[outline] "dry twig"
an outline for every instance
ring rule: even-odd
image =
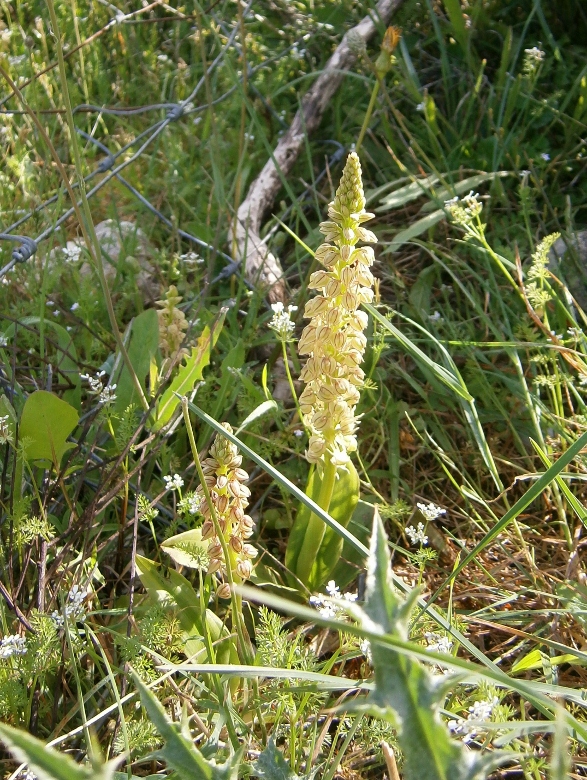
[[[245,261],[245,275],[250,282],[269,287],[269,298],[273,302],[285,299],[285,288],[281,263],[267,248],[260,236],[262,219],[272,204],[282,185],[281,176],[287,175],[295,162],[302,147],[305,132],[309,134],[318,127],[327,106],[348,71],[358,57],[349,44],[349,36],[356,39],[358,35],[366,42],[376,33],[376,24],[371,16],[365,16],[361,22],[345,34],[340,44],[328,61],[322,73],[305,96],[288,131],[283,135],[269,160],[251,186],[245,199],[239,207],[234,225],[237,259]],[[373,16],[385,25],[404,0],[379,0]]]

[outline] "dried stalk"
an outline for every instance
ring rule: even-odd
[[[342,82],[346,71],[350,69],[357,59],[356,48],[349,45],[349,36],[356,40],[358,35],[366,42],[376,33],[374,18],[386,25],[403,0],[380,0],[371,16],[367,16],[357,25],[345,34],[340,44],[328,61],[322,73],[305,96],[288,131],[283,135],[269,160],[251,186],[245,199],[239,207],[233,229],[236,243],[237,259],[245,261],[245,276],[251,283],[267,287],[270,302],[285,300],[285,286],[280,261],[267,248],[260,236],[261,225],[263,218],[272,205],[282,185],[281,176],[286,176],[294,165],[304,141],[304,133],[310,134],[318,127],[328,104]]]

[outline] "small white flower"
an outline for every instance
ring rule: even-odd
[[[164,54],[159,54],[161,55],[157,55],[157,59],[159,62],[166,63],[169,61],[169,57],[168,56]]]
[[[297,429],[293,432],[296,437],[301,438],[304,434],[303,430],[299,429]]]
[[[116,384],[112,384],[112,385],[104,387],[99,396],[99,402],[104,405],[108,405],[112,403],[116,400],[117,396],[115,390],[117,386]]]
[[[12,441],[12,434],[9,425],[8,426],[9,416],[7,415],[5,416],[0,416],[0,444],[5,444],[10,441]]]
[[[189,498],[188,503],[188,510],[190,514],[195,515],[199,510],[200,506],[200,502],[199,498],[195,495],[194,495]]]
[[[455,223],[464,227],[468,225],[476,219],[482,211],[483,205],[480,201],[480,195],[472,190],[468,194],[460,200],[457,196],[446,201],[444,206]]]
[[[172,477],[171,475],[167,475],[163,477],[165,484],[167,490],[172,490],[180,489],[184,485],[184,481],[180,475],[176,473]]]
[[[316,607],[322,617],[329,619],[336,618],[340,620],[346,620],[347,614],[344,603],[354,603],[357,599],[359,594],[353,593],[341,593],[339,588],[334,580],[330,580],[325,587],[328,594],[327,598],[320,594],[310,597],[309,602],[312,606]]]
[[[4,334],[0,333],[0,348],[4,347],[8,345],[8,339]]]
[[[110,404],[117,398],[115,391],[117,385],[115,384],[104,386],[102,378],[106,376],[106,372],[102,370],[94,376],[87,374],[80,374],[81,379],[87,381],[90,386],[89,392],[93,395],[98,396],[98,402],[104,405]]]
[[[572,327],[567,329],[567,333],[570,337],[574,339],[579,339],[582,335],[582,331],[578,328]]]
[[[78,246],[74,245],[73,246],[67,247],[62,248],[61,251],[63,255],[66,262],[73,262],[78,261],[80,257],[82,252],[82,248]]]
[[[430,522],[435,520],[441,515],[446,514],[446,510],[437,506],[431,502],[428,504],[421,503],[417,503],[417,507],[424,516],[426,520]]]
[[[416,110],[419,112],[424,112],[426,107],[424,100],[416,105]]]
[[[470,743],[479,733],[483,731],[483,723],[489,720],[495,707],[499,704],[498,696],[494,696],[490,699],[476,702],[469,708],[469,713],[466,719],[460,718],[449,721],[448,726],[449,730],[456,734],[463,734],[463,743]]]
[[[188,265],[198,265],[204,263],[204,259],[195,251],[190,251],[180,255],[179,258],[181,261]]]
[[[550,154],[545,152],[543,153],[541,153],[540,157],[545,161],[549,161],[550,159]]]
[[[293,312],[297,311],[298,307],[291,305],[286,308],[282,302],[277,302],[270,305],[274,314],[269,323],[269,327],[277,334],[279,340],[283,342],[288,342],[292,339],[295,328],[295,323],[290,319]]]
[[[80,304],[77,302],[74,302],[70,308],[70,311],[74,312],[78,309],[80,308]]]
[[[541,62],[545,56],[545,52],[538,48],[539,47],[534,46],[534,47],[524,50],[525,55],[531,60],[533,60],[537,62]]]
[[[24,55],[9,56],[8,59],[9,65],[12,67],[17,67],[21,64],[26,60],[26,55],[22,54]]]
[[[247,132],[245,132],[244,135],[245,140],[250,141],[252,141],[251,142],[255,140],[255,135]]]
[[[413,545],[419,544],[425,546],[428,542],[428,536],[424,532],[424,525],[420,522],[415,528],[411,526],[406,527],[405,531],[410,540]]]
[[[57,628],[63,628],[66,617],[69,624],[85,621],[86,617],[84,602],[88,594],[87,589],[82,589],[76,584],[71,589],[68,595],[68,599],[62,611],[55,610],[51,613],[51,617]]]
[[[18,635],[6,635],[0,642],[0,659],[7,659],[15,655],[21,656],[26,654],[27,650],[26,645],[26,638]]]
[[[426,632],[425,636],[427,643],[427,649],[431,651],[445,654],[449,654],[453,646],[453,642],[448,637],[432,632]]]
[[[429,320],[432,322],[439,322],[443,320],[443,319],[439,311],[435,311],[432,315],[429,315]]]
[[[359,646],[361,651],[365,657],[369,664],[372,664],[372,655],[371,644],[368,639],[362,639]]]

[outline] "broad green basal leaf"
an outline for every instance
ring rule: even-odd
[[[24,443],[25,455],[28,461],[37,460],[49,461],[58,468],[64,452],[74,446],[66,442],[67,437],[72,433],[76,426],[79,418],[76,410],[56,395],[45,390],[37,390],[28,397],[23,408],[20,425],[20,438]]]

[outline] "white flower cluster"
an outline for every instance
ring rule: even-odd
[[[0,642],[0,659],[7,659],[16,655],[20,656],[25,655],[27,651],[26,644],[26,638],[18,635],[7,635]]]
[[[472,190],[467,195],[461,199],[457,196],[449,200],[445,201],[444,205],[452,220],[458,225],[464,227],[468,225],[478,218],[482,210],[483,206],[479,199],[480,195]]]
[[[413,526],[406,527],[405,531],[410,540],[413,545],[419,544],[425,546],[428,542],[428,536],[424,532],[424,525],[420,521],[415,529]]]
[[[449,654],[453,646],[453,641],[446,636],[441,635],[434,632],[425,632],[424,636],[425,636],[427,644],[426,649],[431,651],[445,654]]]
[[[12,435],[10,429],[8,425],[9,417],[8,415],[4,416],[0,416],[0,444],[5,444],[12,440]]]
[[[545,58],[545,52],[535,46],[524,50],[524,57],[522,69],[524,75],[530,77],[534,75],[538,69],[539,66]]]
[[[103,378],[106,374],[106,372],[102,370],[94,376],[87,374],[81,374],[80,376],[82,380],[87,380],[90,386],[89,392],[93,395],[98,396],[99,404],[108,405],[114,402],[117,396],[115,392],[117,385],[113,384],[104,386]]]
[[[292,313],[297,311],[298,307],[291,305],[286,308],[282,302],[277,302],[270,305],[274,313],[269,325],[270,328],[275,331],[280,342],[288,342],[292,340],[293,335],[295,328],[295,324],[291,318]]]
[[[197,253],[193,251],[188,252],[180,255],[179,258],[181,261],[187,265],[198,265],[204,263],[204,259]]]
[[[493,696],[491,699],[475,702],[469,709],[469,713],[466,719],[460,718],[449,721],[448,726],[450,731],[458,735],[463,735],[463,743],[470,743],[477,735],[483,731],[483,723],[489,721],[495,707],[499,704],[499,700],[497,696]]]
[[[329,619],[333,618],[342,619],[346,618],[345,602],[350,603],[354,603],[359,596],[355,593],[341,593],[339,588],[334,580],[330,580],[325,587],[328,596],[320,595],[310,597],[309,602],[312,606],[316,607],[319,613],[325,618]]]
[[[167,475],[163,477],[165,484],[166,490],[179,490],[184,484],[184,479],[177,473],[172,476],[171,475]]]
[[[71,245],[61,249],[62,254],[67,262],[77,262],[80,257],[82,252],[82,248],[70,242],[67,242]]]
[[[426,521],[430,522],[435,520],[441,515],[446,514],[446,510],[435,505],[434,503],[430,502],[429,504],[417,503],[417,507],[424,516]]]
[[[538,48],[539,47],[534,46],[534,47],[524,50],[524,54],[529,58],[537,62],[542,62],[545,56],[545,52]]]
[[[51,613],[51,617],[57,628],[63,628],[66,617],[69,624],[73,623],[82,622],[86,619],[86,615],[84,601],[87,595],[87,591],[81,588],[76,584],[71,589],[68,595],[68,601],[65,605],[62,613],[56,610]]]

